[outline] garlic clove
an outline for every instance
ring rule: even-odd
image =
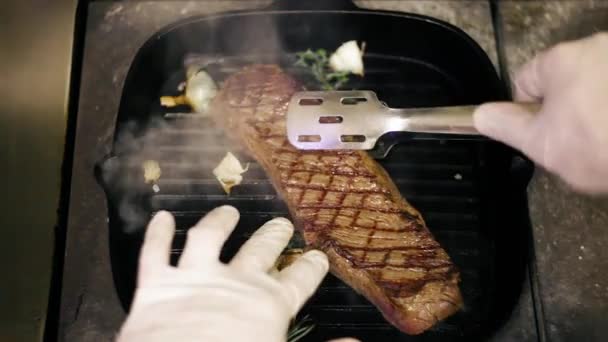
[[[355,39],[344,43],[330,56],[329,63],[331,68],[335,71],[345,71],[362,76],[364,75],[363,54],[363,50],[359,48]]]

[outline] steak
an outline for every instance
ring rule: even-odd
[[[382,167],[363,151],[304,151],[295,149],[286,138],[285,116],[291,95],[302,89],[297,82],[275,65],[251,65],[228,77],[211,105],[212,118],[262,165],[280,196],[286,201],[296,227],[302,234],[308,248],[320,249],[328,255],[331,272],[369,300],[380,310],[386,319],[403,332],[418,335],[455,312],[463,305],[459,287],[459,273],[447,254],[429,232],[420,213],[405,200]]]

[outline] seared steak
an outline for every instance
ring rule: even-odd
[[[463,303],[458,286],[459,274],[446,253],[435,240],[427,228],[419,212],[404,199],[385,171],[367,153],[360,151],[300,151],[291,146],[286,138],[285,117],[288,103],[292,94],[300,89],[298,83],[275,65],[255,65],[246,68],[228,78],[214,100],[211,109],[214,119],[261,164],[270,177],[277,191],[287,203],[296,226],[302,233],[308,247],[322,250],[329,256],[331,272],[362,294],[379,308],[387,320],[405,333],[419,334],[459,309]]]

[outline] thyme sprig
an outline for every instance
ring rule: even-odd
[[[329,59],[327,51],[324,49],[318,49],[314,51],[308,48],[306,51],[296,53],[297,60],[294,65],[310,69],[312,74],[319,83],[323,90],[336,90],[338,89],[348,82],[350,73],[346,71],[337,72],[332,70],[329,65]]]

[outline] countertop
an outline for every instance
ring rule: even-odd
[[[91,174],[94,164],[110,151],[99,146],[108,146],[113,134],[115,117],[125,76],[135,53],[151,34],[177,19],[199,14],[264,6],[271,1],[213,1],[94,2],[89,6],[80,95],[75,153],[66,257],[61,315],[60,340],[85,340],[104,341],[111,340],[125,317],[114,291],[108,255],[108,245],[105,220],[93,220],[77,213],[92,210],[106,211],[104,192]],[[598,271],[606,266],[608,237],[603,231],[608,225],[608,201],[575,194],[544,171],[538,169],[529,187],[530,212],[536,254],[530,266],[541,276],[527,280],[519,304],[512,314],[512,318],[493,339],[497,341],[535,341],[540,338],[555,341],[567,341],[576,337],[587,340],[597,340],[608,335],[603,313],[608,303],[608,278]],[[599,2],[567,1],[504,1],[499,3],[498,34],[504,38],[504,56],[502,60],[508,74],[540,49],[563,39],[581,36],[608,22],[608,11],[585,12]],[[501,67],[493,29],[490,4],[484,1],[443,1],[421,0],[403,1],[381,0],[356,1],[359,6],[419,13],[443,19],[460,27],[473,37],[488,54],[497,68]],[[537,325],[537,317],[545,318],[547,324]],[[86,258],[70,258],[70,255],[86,255]]]

